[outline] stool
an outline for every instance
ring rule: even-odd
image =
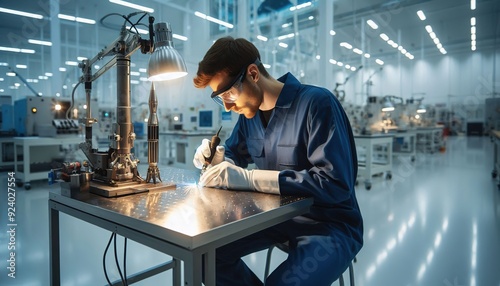
[[[288,242],[284,242],[286,243],[278,243],[271,246],[269,248],[267,252],[266,262],[265,269],[264,280],[268,277],[270,268],[271,257],[273,249],[277,248],[286,253],[289,253],[289,249]],[[354,278],[354,274],[352,262],[350,262],[348,267],[349,271],[349,276],[350,286],[355,286]],[[344,282],[343,275],[342,273],[338,279],[339,283],[340,286],[345,286]]]

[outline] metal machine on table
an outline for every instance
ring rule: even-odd
[[[81,165],[88,166],[82,171],[73,173],[75,179],[69,181],[66,185],[70,191],[83,189],[89,187],[90,191],[107,197],[118,196],[146,191],[156,186],[157,180],[161,181],[158,165],[158,143],[159,137],[157,109],[158,104],[153,83],[149,99],[148,140],[148,165],[147,178],[143,179],[139,174],[138,169],[139,160],[131,153],[136,137],[131,116],[130,75],[130,58],[133,53],[140,49],[143,54],[152,54],[149,61],[148,73],[150,81],[166,80],[178,78],[187,75],[185,63],[173,46],[171,29],[169,23],[158,23],[154,25],[154,17],[149,16],[149,39],[142,39],[136,29],[141,19],[149,13],[140,12],[122,16],[127,19],[123,24],[118,38],[112,43],[98,53],[94,58],[83,60],[79,66],[84,73],[73,91],[73,94],[79,84],[84,84],[87,103],[91,98],[92,83],[104,73],[116,65],[117,98],[116,121],[112,124],[111,133],[108,137],[109,141],[109,149],[103,153],[92,145],[92,129],[97,120],[92,117],[92,110],[88,108],[83,123],[85,127],[85,141],[79,145],[88,160]],[[92,68],[96,62],[108,56],[114,57],[99,70],[93,73]],[[52,181],[59,179],[63,173],[62,169],[52,171]],[[132,27],[127,28],[126,23],[132,23],[131,18],[138,14],[143,15]],[[154,185],[148,183],[152,181]]]

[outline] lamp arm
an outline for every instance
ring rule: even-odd
[[[89,60],[84,60],[78,65],[82,70],[84,74],[80,78],[80,82],[92,82],[94,81],[110,69],[116,64],[116,57],[113,58],[100,69],[92,75],[91,72],[91,68],[97,61],[101,60],[105,57],[110,56],[114,56],[118,54],[124,55],[126,57],[130,56],[141,47],[143,41],[139,35],[132,33],[125,29],[122,29],[120,37],[119,37],[112,43],[99,52],[95,57]]]

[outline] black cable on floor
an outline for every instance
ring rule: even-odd
[[[114,251],[115,261],[121,280],[123,285],[126,286],[128,286],[127,285],[124,278],[119,264],[117,252],[116,241],[116,234],[115,232],[114,241]]]
[[[106,265],[106,258],[107,252],[114,236],[115,236],[115,233],[112,233],[107,245],[104,252],[103,257],[103,268],[105,276],[106,279],[109,285],[111,285],[111,280],[110,282],[109,278],[107,274]]]
[[[127,286],[128,284],[126,270],[126,262],[127,246],[127,239],[125,236],[124,241],[124,249],[123,264],[124,272],[125,282]]]

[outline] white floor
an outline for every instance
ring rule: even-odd
[[[391,181],[375,176],[371,191],[366,191],[361,183],[358,187],[357,196],[365,221],[365,244],[354,264],[356,284],[361,286],[396,285],[440,285],[447,286],[470,285],[500,286],[500,195],[496,180],[492,179],[493,151],[492,144],[488,137],[450,137],[447,142],[446,152],[434,154],[419,154],[416,161],[412,163],[406,158],[395,158]],[[33,182],[31,191],[16,187],[16,279],[7,277],[8,244],[9,236],[7,232],[7,173],[0,173],[0,285],[21,285],[26,286],[49,285],[48,248],[48,212],[47,201],[49,189],[45,182]],[[102,267],[102,256],[110,233],[62,214],[61,221],[62,285],[106,285]],[[167,256],[129,241],[127,251],[127,270],[129,274],[165,261]],[[244,258],[258,274],[263,276],[265,253],[261,252]],[[164,273],[135,285],[170,285],[170,273]],[[113,255],[109,252],[107,261],[109,274],[112,280],[120,277],[115,269]],[[284,256],[276,251],[273,257],[273,266]],[[119,257],[123,254],[123,237],[118,239]]]

